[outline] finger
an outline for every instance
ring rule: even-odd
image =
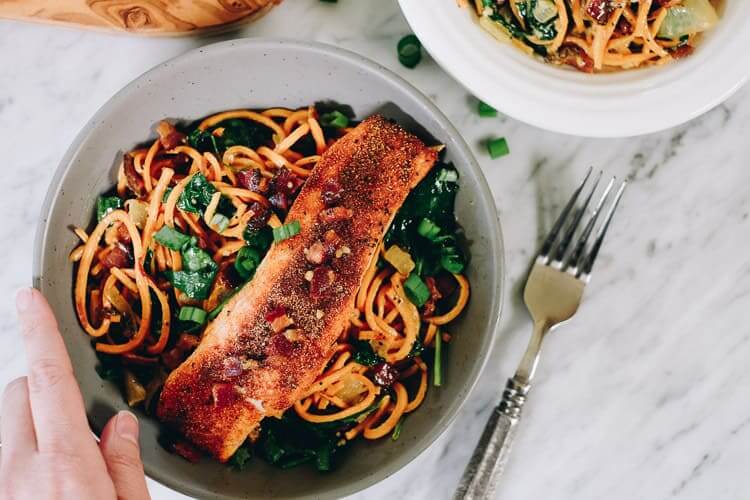
[[[88,446],[95,450],[95,445],[91,437],[80,392],[77,385],[69,358],[52,311],[41,293],[32,289],[20,290],[17,296],[17,309],[29,368],[28,383],[30,405],[37,439],[37,447],[40,452],[60,449],[71,444],[76,446],[78,452],[85,452]]]
[[[139,431],[137,418],[131,413],[126,411],[121,411],[109,421],[102,432],[100,448],[116,490],[118,499],[127,500],[141,500],[150,498],[146,485],[143,465],[141,461],[138,440]]]
[[[2,398],[2,415],[0,419],[0,436],[2,440],[2,453],[6,461],[14,457],[34,454],[36,450],[36,439],[29,400],[29,394],[26,376],[14,380],[5,387]]]

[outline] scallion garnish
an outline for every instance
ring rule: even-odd
[[[300,232],[301,228],[299,221],[296,220],[289,223],[283,225],[279,227],[273,228],[273,234],[274,242],[278,243],[291,237],[294,236]]]
[[[443,182],[451,182],[455,183],[458,179],[458,175],[457,171],[450,169],[442,168],[438,173],[437,180]]]
[[[418,275],[412,272],[403,284],[406,294],[410,301],[418,307],[423,306],[430,297],[430,290]]]
[[[220,233],[224,231],[228,227],[229,223],[229,218],[222,214],[217,213],[212,217],[210,226],[217,232]]]
[[[442,381],[442,334],[439,330],[435,333],[434,342],[434,355],[433,378],[433,385],[440,388]]]
[[[428,218],[423,218],[420,222],[417,229],[418,233],[425,238],[430,240],[434,240],[441,232],[441,228]]]
[[[498,114],[497,110],[483,101],[479,101],[478,106],[478,114],[482,117],[496,117]]]
[[[188,321],[200,324],[202,324],[206,321],[207,314],[204,310],[196,307],[188,306],[183,306],[180,310],[178,316],[179,320],[184,321]]]
[[[496,159],[509,154],[509,148],[507,142],[507,140],[503,137],[499,138],[491,139],[487,142],[487,147],[489,155],[492,159]]]
[[[168,226],[165,225],[160,228],[160,230],[154,234],[154,240],[163,246],[173,250],[180,250],[191,242],[191,237],[179,231]]]
[[[261,254],[256,248],[249,246],[244,246],[239,251],[236,258],[234,266],[241,278],[245,280],[252,278],[262,258]]]
[[[335,110],[328,113],[321,115],[320,121],[323,126],[336,128],[341,129],[347,127],[349,123],[348,117],[339,111]]]
[[[421,44],[418,38],[413,34],[409,34],[400,39],[397,45],[398,58],[401,64],[408,68],[414,68],[420,61],[422,56],[421,51]]]

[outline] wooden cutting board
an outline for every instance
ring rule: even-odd
[[[248,22],[266,13],[282,0],[0,0],[0,18],[60,24],[77,27],[125,32],[146,35],[176,35],[208,30],[217,30],[239,22]]]

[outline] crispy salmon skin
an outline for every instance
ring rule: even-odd
[[[398,126],[377,115],[366,119],[326,151],[309,177],[287,216],[286,222],[299,221],[300,233],[274,244],[257,270],[255,277],[234,296],[206,330],[199,346],[187,360],[169,375],[160,397],[157,417],[220,460],[225,462],[248,437],[256,435],[262,418],[279,416],[295,402],[323,370],[335,341],[350,321],[355,297],[364,274],[385,232],[408,194],[434,165],[437,153]]]

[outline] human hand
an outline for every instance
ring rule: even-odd
[[[72,366],[52,311],[41,293],[31,288],[18,292],[16,303],[29,369],[28,376],[19,378],[8,384],[3,394],[0,433],[2,444],[0,463],[0,499],[66,499],[94,500],[113,499],[134,500],[149,499],[138,443],[138,421],[132,413],[123,411],[114,416],[106,425],[98,445],[89,428],[81,394],[73,374]]]

